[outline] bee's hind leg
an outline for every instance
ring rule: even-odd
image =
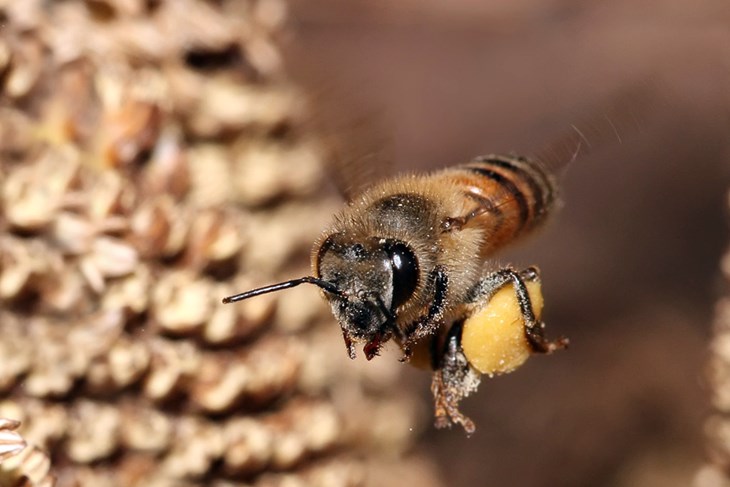
[[[522,317],[524,321],[525,335],[534,353],[548,354],[568,346],[569,340],[563,336],[555,340],[548,340],[545,336],[543,322],[536,319],[530,297],[525,282],[540,282],[539,271],[534,267],[530,267],[518,273],[512,268],[504,268],[491,273],[479,282],[471,294],[471,301],[475,302],[481,299],[489,299],[500,289],[511,282],[513,284]]]
[[[480,381],[480,374],[471,367],[463,352],[461,345],[462,322],[457,322],[450,329],[442,348],[437,345],[438,341],[433,342],[435,346],[432,350],[435,371],[432,380],[431,390],[434,398],[435,414],[435,426],[439,428],[450,427],[453,423],[460,424],[468,435],[472,434],[475,430],[474,422],[459,411],[459,402],[476,390]]]

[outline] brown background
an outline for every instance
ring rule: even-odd
[[[543,272],[548,333],[569,335],[572,350],[553,357],[536,357],[514,375],[485,381],[476,396],[466,401],[463,409],[477,422],[478,432],[468,440],[460,430],[436,431],[428,427],[418,445],[438,458],[445,485],[453,486],[687,486],[702,459],[702,418],[707,409],[702,374],[714,300],[721,291],[717,264],[726,239],[726,201],[730,99],[730,8],[725,0],[631,0],[598,2],[517,0],[509,2],[465,0],[443,2],[432,0],[370,1],[306,0],[294,4],[292,18],[296,34],[288,41],[287,56],[295,74],[309,83],[322,102],[327,99],[331,82],[379,115],[397,168],[433,168],[464,161],[480,153],[503,152],[529,153],[562,132],[591,108],[636,82],[653,85],[651,114],[637,132],[577,159],[563,179],[564,208],[540,235],[500,258],[502,262],[539,265]],[[422,382],[424,404],[430,407],[427,376],[414,370],[407,379]]]

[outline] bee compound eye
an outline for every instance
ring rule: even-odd
[[[419,278],[419,268],[417,258],[411,249],[404,242],[391,242],[386,247],[392,268],[393,282],[393,293],[391,309],[394,310],[408,300],[413,294],[418,284]]]

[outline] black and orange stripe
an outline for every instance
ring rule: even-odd
[[[475,223],[489,226],[491,241],[486,244],[491,249],[500,246],[534,228],[542,222],[556,199],[555,187],[549,175],[537,164],[523,158],[493,155],[479,157],[468,163],[457,166],[443,173],[460,185],[465,196],[475,201],[477,206],[474,212]]]

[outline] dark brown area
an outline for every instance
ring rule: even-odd
[[[477,433],[468,439],[460,429],[427,432],[420,444],[439,458],[444,479],[449,486],[511,485],[523,487],[554,486],[687,486],[702,460],[702,420],[708,406],[702,386],[703,363],[717,284],[717,263],[727,235],[723,201],[727,187],[730,98],[730,10],[725,0],[584,2],[569,0],[539,1],[375,2],[312,0],[295,4],[293,15],[297,32],[287,54],[299,76],[310,80],[316,95],[326,104],[330,85],[337,85],[375,113],[391,137],[396,168],[431,168],[463,162],[477,155],[496,152],[530,153],[564,132],[586,112],[633,84],[647,83],[654,101],[640,129],[577,159],[563,178],[563,207],[542,233],[500,260],[520,265],[536,264],[542,269],[549,335],[569,335],[572,349],[550,357],[536,357],[514,375],[484,381],[476,397],[467,400],[463,411],[477,422]],[[423,402],[428,403],[427,375],[415,370],[408,377],[423,382]],[[355,103],[336,100],[346,110]]]

